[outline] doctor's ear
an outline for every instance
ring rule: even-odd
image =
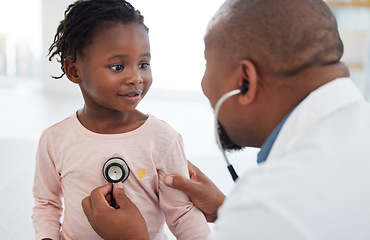
[[[258,79],[257,70],[255,64],[249,60],[244,60],[240,62],[240,65],[239,70],[240,76],[238,82],[239,89],[241,90],[241,94],[239,96],[239,103],[243,105],[249,104],[250,103],[254,100],[257,93],[257,83]]]
[[[77,84],[81,82],[81,80],[79,76],[78,71],[77,65],[75,60],[69,57],[66,57],[64,61],[64,70],[67,77],[70,81]]]

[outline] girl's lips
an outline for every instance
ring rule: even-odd
[[[133,91],[135,92],[131,92],[123,94],[118,94],[118,96],[122,98],[124,100],[132,104],[136,104],[137,103],[141,100],[141,96],[143,91]]]
[[[135,96],[140,95],[144,92],[140,90],[138,91],[133,91],[122,94],[118,93],[119,96],[127,97],[131,97]]]

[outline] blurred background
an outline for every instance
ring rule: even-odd
[[[48,61],[46,56],[60,20],[67,6],[74,1],[66,0],[27,0],[9,1],[1,0],[0,5],[0,160],[2,165],[0,169],[0,239],[34,239],[31,217],[33,203],[32,190],[36,148],[39,136],[44,129],[68,116],[84,105],[78,86],[71,83],[65,77],[56,81],[49,76],[61,74],[59,63]],[[145,113],[150,113],[166,121],[182,134],[188,159],[202,169],[220,188],[225,194],[229,193],[234,184],[227,170],[222,156],[215,143],[213,127],[213,111],[202,93],[200,84],[205,68],[203,36],[209,19],[225,0],[194,0],[182,1],[160,0],[132,0],[131,3],[144,15],[146,24],[150,29],[152,59],[151,63],[154,81],[151,89],[138,108]],[[347,0],[327,1],[338,21],[341,36],[345,46],[343,60],[350,67],[352,79],[366,98],[370,100],[370,2],[366,0],[351,1]],[[256,167],[256,155],[259,149],[248,148],[241,152],[230,154],[229,158],[240,175],[252,168]]]

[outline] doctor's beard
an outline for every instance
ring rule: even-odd
[[[218,120],[218,132],[222,146],[223,146],[224,150],[230,152],[235,151],[239,151],[243,149],[244,147],[241,146],[236,144],[230,139],[221,123]]]

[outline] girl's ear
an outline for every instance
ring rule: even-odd
[[[81,82],[81,80],[78,73],[78,70],[76,62],[72,58],[68,57],[64,60],[64,70],[67,77],[70,81],[77,84]]]
[[[239,103],[243,105],[247,105],[254,101],[255,98],[257,93],[257,83],[258,79],[256,65],[255,67],[254,63],[249,60],[244,60],[240,62],[239,72],[240,70],[240,76],[238,81],[238,85],[242,91],[243,92],[239,95]]]

